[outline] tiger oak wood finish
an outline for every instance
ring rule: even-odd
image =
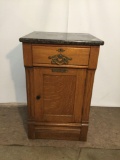
[[[56,46],[52,47],[46,46],[42,46],[34,45],[32,46],[33,54],[33,65],[42,64],[51,64],[51,61],[47,58],[50,56],[58,54],[59,45],[58,47]],[[63,53],[64,55],[69,57],[72,58],[72,61],[69,61],[69,65],[88,65],[89,55],[90,48],[81,48],[65,47],[64,46],[61,48],[65,51]]]
[[[47,44],[48,40],[46,44],[42,44],[43,40],[38,42],[37,42],[35,38],[35,44],[31,38],[29,43],[28,39],[24,39],[20,40],[23,42],[23,53],[24,63],[26,74],[27,99],[28,111],[28,136],[30,139],[41,138],[56,139],[77,140],[86,141],[87,137],[89,119],[90,105],[95,71],[97,67],[97,64],[99,52],[99,48],[100,44],[94,45],[92,42],[87,45],[77,44],[59,44],[59,42]]]

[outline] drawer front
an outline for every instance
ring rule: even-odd
[[[63,65],[78,65],[76,66],[82,65],[84,66],[88,65],[89,57],[90,48],[80,48],[64,47],[54,47],[42,46],[38,46],[34,45],[32,46],[33,58],[33,65],[42,64],[46,64]]]

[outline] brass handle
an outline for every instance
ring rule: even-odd
[[[42,97],[39,95],[37,95],[36,98],[38,100]]]
[[[51,64],[55,64],[59,65],[68,64],[69,60],[72,60],[72,58],[70,58],[60,53],[60,54],[55,55],[47,57],[49,58],[47,59],[51,59]]]

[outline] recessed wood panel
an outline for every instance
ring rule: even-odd
[[[56,47],[42,46],[38,46],[34,45],[32,46],[33,56],[33,65],[37,66],[37,64],[51,64],[51,59],[47,58],[50,56],[52,56],[60,54],[60,53],[65,56],[69,58],[71,58],[71,60],[68,60],[68,65],[88,65],[89,58],[89,54],[90,48],[78,48],[62,47],[64,46],[60,47]],[[63,49],[65,51],[61,52],[58,52],[59,49]]]
[[[74,102],[75,94],[76,80],[76,76],[70,75],[65,75],[67,76],[61,75],[44,75],[43,78],[43,91],[44,95],[43,99],[44,107],[44,114],[61,115],[71,115],[73,114]]]

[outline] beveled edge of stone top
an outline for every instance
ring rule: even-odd
[[[43,32],[35,31],[31,33],[20,38],[19,39],[20,42],[26,43],[43,44],[50,44],[71,45],[90,45],[95,46],[104,45],[104,41],[101,40],[90,34],[86,33],[69,33],[53,32]]]

